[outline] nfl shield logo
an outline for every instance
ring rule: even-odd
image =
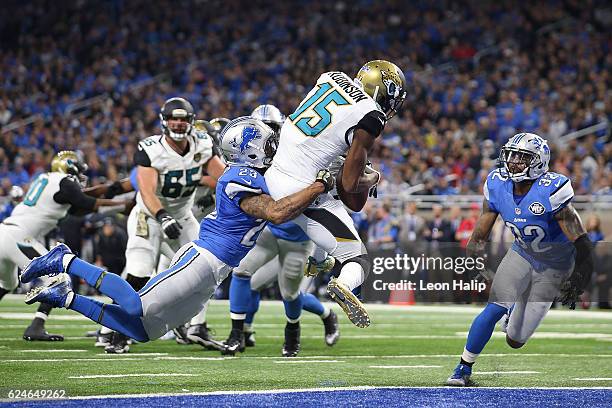
[[[521,212],[520,208],[516,207],[515,209],[515,213],[516,215],[520,215],[521,213]]]
[[[545,208],[542,204],[538,202],[533,202],[529,207],[530,212],[531,212],[535,215],[541,215],[545,212]]]
[[[194,160],[195,162],[199,162],[201,158],[201,153],[196,153],[194,156]]]

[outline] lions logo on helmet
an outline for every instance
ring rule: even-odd
[[[507,173],[509,178],[515,182],[521,182],[527,180],[535,180],[547,172],[549,168],[550,154],[550,149],[546,141],[538,135],[531,133],[519,133],[510,138],[506,144],[502,147],[500,154],[499,161]]]
[[[260,120],[250,117],[241,117],[231,121],[221,132],[221,148],[226,159],[230,165],[247,165],[256,168],[266,168],[270,166],[277,147],[277,144],[274,131],[268,126]]]

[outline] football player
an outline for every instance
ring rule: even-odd
[[[23,199],[24,191],[20,186],[12,186],[9,193],[10,201],[4,205],[0,211],[0,221],[2,221],[10,216],[13,210]]]
[[[515,241],[499,265],[493,279],[489,301],[486,307],[473,321],[460,362],[447,382],[448,386],[469,386],[472,366],[492,335],[496,322],[508,314],[505,327],[507,345],[513,348],[521,348],[534,333],[550,308],[554,299],[558,296],[562,303],[572,308],[589,281],[593,270],[592,245],[577,213],[571,203],[574,194],[570,180],[563,175],[548,171],[550,152],[547,142],[539,136],[531,133],[520,133],[510,138],[501,150],[500,160],[504,167],[493,171],[488,175],[483,188],[484,195],[483,208],[467,246],[468,256],[477,256],[481,254],[496,219],[500,215],[515,237]]]
[[[219,284],[250,250],[268,221],[280,224],[296,217],[318,197],[333,188],[334,180],[328,170],[321,170],[309,186],[276,202],[269,195],[263,174],[270,164],[276,149],[273,131],[262,122],[252,118],[244,117],[233,120],[222,132],[222,148],[231,165],[218,180],[216,211],[203,220],[200,227],[199,238],[181,247],[174,257],[170,268],[154,277],[138,292],[124,280],[78,258],[64,245],[58,245],[47,254],[32,261],[20,277],[24,283],[44,275],[54,276],[48,284],[34,288],[26,296],[26,303],[42,301],[74,310],[95,321],[142,342],[158,338],[169,330],[186,322],[201,310]],[[114,300],[115,304],[106,304],[72,292],[68,274],[80,277]]]
[[[103,206],[125,205],[126,201],[117,201],[106,199],[97,199],[84,194],[81,189],[86,179],[84,173],[88,168],[75,151],[61,151],[54,156],[51,165],[51,172],[42,173],[31,182],[30,187],[21,202],[15,206],[10,216],[0,223],[0,299],[18,286],[17,268],[23,269],[31,259],[47,252],[43,244],[45,236],[57,226],[58,222],[69,213],[77,213],[81,214],[94,211]],[[63,336],[56,334],[50,334],[45,331],[44,324],[52,308],[49,304],[41,303],[30,326],[26,329],[23,336],[24,340],[63,341]]]
[[[127,224],[128,240],[126,251],[126,260],[127,282],[137,291],[143,288],[155,271],[160,259],[161,251],[170,260],[179,248],[197,237],[199,225],[191,210],[193,206],[195,189],[200,183],[203,171],[216,180],[220,177],[225,168],[225,163],[221,160],[209,135],[194,129],[195,116],[192,104],[182,98],[171,98],[165,102],[161,109],[160,116],[162,134],[149,137],[140,142],[133,161],[138,166],[137,175],[138,192],[136,196],[136,204],[130,213]],[[214,343],[210,342],[206,321],[206,305],[203,309],[191,322],[187,337],[205,347],[214,347]],[[109,353],[123,353],[129,351],[128,340],[124,335],[119,334],[112,337],[111,342],[104,350]]]
[[[270,283],[270,273],[276,274],[285,309],[286,318],[285,339],[281,353],[285,357],[296,357],[300,348],[300,328],[299,321],[303,305],[303,296],[299,289],[306,260],[313,250],[313,244],[298,226],[290,221],[280,225],[270,224],[260,235],[254,248],[233,271],[229,295],[232,326],[230,334],[226,342],[226,349],[221,353],[234,355],[236,351],[244,351],[245,345],[254,346],[254,338],[251,325],[254,312],[258,304],[259,292],[266,284]],[[275,105],[260,105],[251,113],[251,117],[258,119],[267,124],[274,131],[276,139],[285,118]],[[269,267],[261,269],[277,256],[280,268]],[[251,312],[246,334],[244,325],[249,311]],[[250,277],[259,275],[257,283],[254,288]],[[332,313],[326,315],[331,326],[335,317]]]
[[[294,113],[290,114],[282,127],[278,151],[272,166],[266,174],[266,181],[273,197],[279,199],[300,189],[312,182],[318,169],[328,167],[340,154],[347,153],[347,158],[338,181],[338,190],[344,192],[343,201],[353,209],[361,209],[365,203],[368,192],[378,181],[378,176],[363,174],[368,154],[389,119],[399,110],[406,95],[406,82],[402,71],[394,64],[388,61],[376,60],[367,63],[359,71],[354,80],[342,72],[325,72],[319,78],[315,86],[306,96]],[[308,209],[294,221],[315,244],[331,255],[342,264],[339,276],[328,284],[328,293],[343,309],[352,323],[360,327],[367,327],[370,323],[368,313],[352,291],[358,289],[370,270],[371,262],[349,215],[341,202],[328,195],[319,198],[313,207]],[[357,201],[352,203],[347,200],[351,198]]]

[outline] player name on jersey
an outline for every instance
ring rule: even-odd
[[[368,98],[366,95],[359,87],[355,86],[345,74],[341,72],[330,72],[328,74],[341,89],[356,102],[359,102]]]

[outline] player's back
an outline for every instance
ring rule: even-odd
[[[71,177],[63,173],[53,172],[40,174],[32,181],[23,201],[14,208],[10,217],[4,220],[4,224],[20,226],[19,227],[34,238],[41,238],[55,228],[60,220],[65,217],[70,207],[70,204],[62,204],[55,201],[54,195],[60,191],[60,183],[65,177]]]
[[[503,169],[497,169],[490,173],[485,183],[484,194],[489,203],[489,207],[500,214],[506,226],[510,228],[515,238],[513,249],[529,260],[536,269],[542,269],[548,266],[558,268],[567,267],[574,252],[573,247],[561,229],[555,215],[569,203],[574,195],[570,180],[566,176],[552,172],[548,172],[536,179],[527,194],[520,196],[514,195],[514,184],[509,178]]]
[[[200,234],[196,244],[208,250],[224,263],[235,267],[254,245],[260,233],[266,225],[266,221],[255,218],[245,213],[240,207],[240,201],[246,196],[254,194],[268,194],[264,176],[252,168],[244,166],[230,166],[218,180],[216,190],[216,210],[203,219],[200,225]]]
[[[294,113],[290,114],[282,127],[279,145],[271,170],[281,172],[305,183],[311,183],[315,179],[318,170],[325,168],[341,154],[347,151],[352,141],[352,130],[367,114],[380,109],[372,98],[365,93],[349,76],[341,72],[326,72],[320,76],[314,88],[308,93]]]
[[[193,206],[195,189],[199,183],[202,172],[202,166],[212,157],[212,140],[207,134],[200,132],[195,132],[193,136],[188,136],[189,150],[183,155],[176,152],[161,135],[152,136],[140,142],[138,146],[139,150],[136,161],[138,165],[155,168],[158,173],[158,180],[156,194],[164,208],[175,218],[181,218],[187,215]],[[139,191],[136,198],[138,204],[147,214],[148,212]]]

